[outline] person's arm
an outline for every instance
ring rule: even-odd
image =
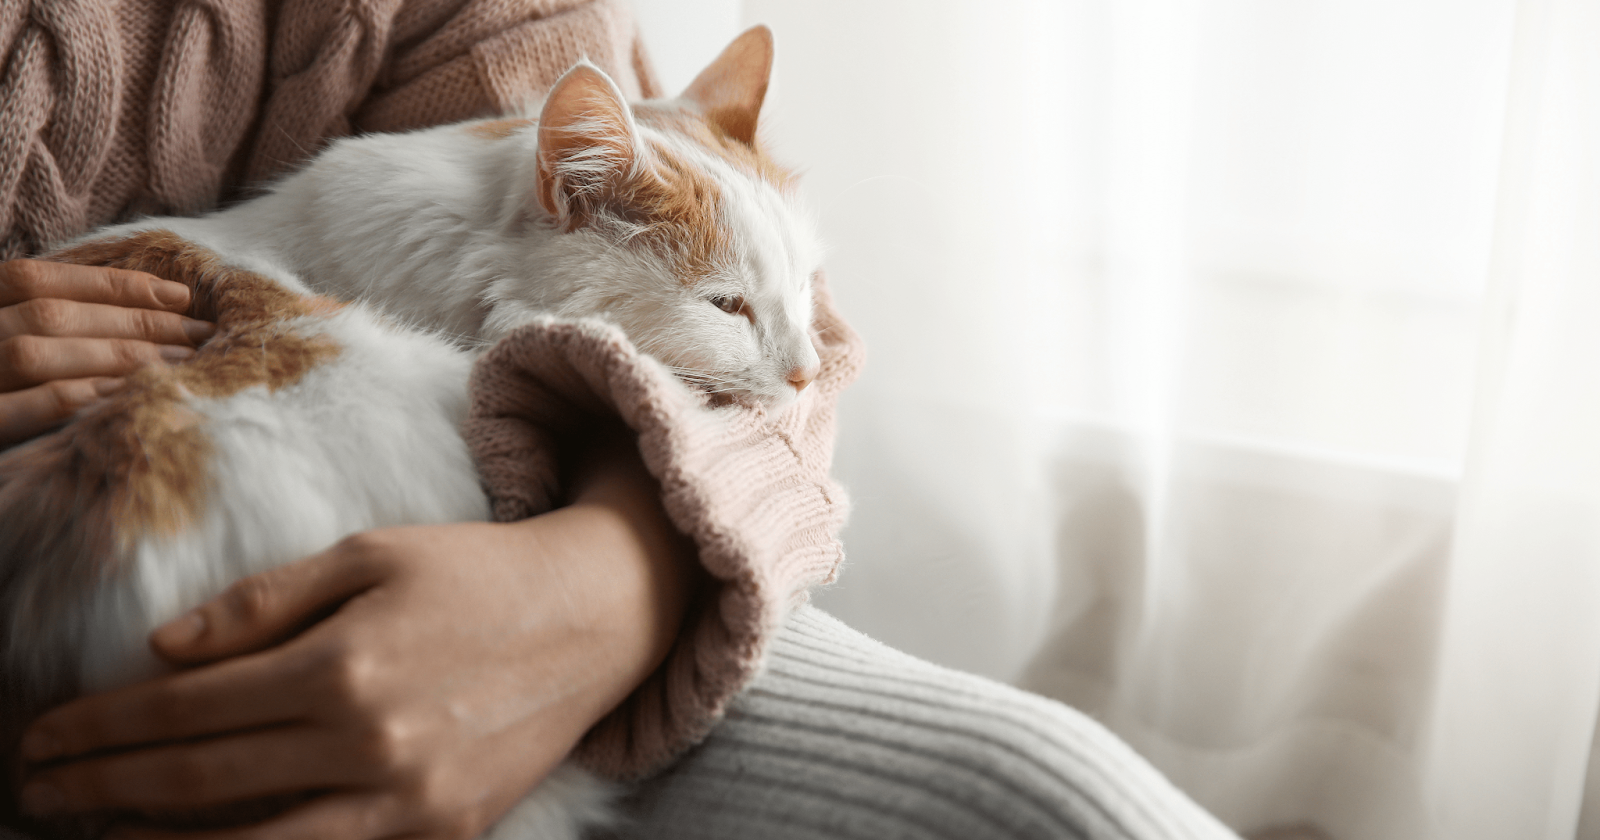
[[[592,769],[627,778],[657,769],[698,738],[758,665],[765,634],[797,596],[836,568],[843,499],[826,476],[833,401],[861,364],[857,338],[819,297],[819,329],[828,362],[808,410],[765,421],[731,412],[697,413],[692,397],[634,351],[577,324],[536,331],[508,347],[480,393],[523,403],[502,376],[532,384],[549,364],[548,396],[563,402],[562,388],[608,388],[666,485],[659,488],[642,467],[631,437],[611,439],[576,476],[574,505],[508,525],[471,524],[392,529],[363,534],[305,561],[247,580],[201,611],[203,632],[184,642],[181,620],[158,632],[155,647],[173,661],[212,663],[125,690],[77,701],[42,716],[23,749],[36,764],[26,802],[38,814],[119,805],[143,809],[180,808],[286,790],[338,789],[272,821],[221,836],[316,836],[358,823],[384,834],[399,826],[455,830],[484,826],[547,772],[587,730],[581,757]],[[115,744],[146,744],[148,748],[58,763]],[[690,600],[702,605],[679,621]],[[500,466],[500,484],[517,474]],[[696,554],[678,530],[694,535]]]
[[[123,689],[74,701],[43,715],[24,735],[23,757],[33,763],[132,747],[37,769],[28,776],[20,797],[24,810],[37,814],[105,808],[178,810],[290,791],[331,790],[267,822],[204,836],[233,838],[290,837],[474,836],[559,763],[583,734],[656,668],[674,640],[697,574],[691,547],[667,524],[651,480],[627,440],[616,439],[596,448],[577,476],[572,505],[510,525],[481,523],[388,529],[357,535],[320,554],[247,580],[154,633],[152,644],[169,661],[199,667]],[[131,836],[164,836],[143,829]]]
[[[864,351],[858,336],[839,316],[820,274],[815,281],[816,304],[813,340],[822,360],[820,375],[796,404],[774,416],[759,409],[707,408],[702,397],[629,342],[618,329],[591,322],[547,322],[527,325],[500,341],[477,364],[473,378],[473,406],[463,430],[500,519],[513,520],[545,507],[555,485],[547,464],[598,422],[623,422],[637,437],[637,448],[660,485],[660,500],[676,529],[693,539],[705,581],[666,660],[622,705],[590,731],[573,756],[586,767],[612,778],[639,778],[659,771],[703,737],[761,666],[770,635],[812,587],[831,580],[844,556],[839,534],[849,504],[830,474],[835,410],[839,395],[861,369]]]
[[[183,317],[191,299],[187,286],[138,272],[20,259],[0,263],[0,449],[26,440],[67,419],[73,412],[122,386],[121,378],[144,364],[185,359],[197,344],[215,332],[212,324]]]

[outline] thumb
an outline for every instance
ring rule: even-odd
[[[348,539],[321,553],[235,582],[216,597],[153,630],[149,644],[158,655],[173,665],[190,666],[264,650],[285,641],[326,616],[345,602],[378,584],[384,577],[383,567],[367,559],[363,552],[350,550]]]

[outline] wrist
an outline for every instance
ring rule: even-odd
[[[585,704],[593,724],[623,702],[662,662],[675,643],[689,607],[704,578],[692,541],[675,530],[661,505],[659,487],[643,465],[630,439],[615,437],[588,448],[572,475],[570,505],[512,525],[535,542],[537,556],[551,559],[550,583],[562,589],[572,632],[585,641],[576,647],[586,651],[592,674]]]

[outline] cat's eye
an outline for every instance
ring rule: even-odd
[[[709,302],[724,312],[730,314],[739,314],[744,308],[745,302],[743,298],[739,296],[717,296],[709,299]]]

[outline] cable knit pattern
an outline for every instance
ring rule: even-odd
[[[90,226],[86,194],[100,168],[112,139],[108,131],[121,102],[121,60],[115,19],[106,5],[92,0],[63,0],[33,4],[6,3],[0,10],[0,28],[10,46],[0,84],[0,227],[7,256],[25,241],[39,242],[62,238]]]
[[[621,2],[582,2],[578,0],[545,0],[529,3],[522,17],[504,15],[505,0],[484,0],[468,4],[460,14],[442,26],[424,17],[397,18],[394,41],[409,45],[392,58],[380,83],[380,89],[356,117],[365,130],[392,131],[459,120],[472,115],[461,108],[463,101],[486,99],[495,103],[498,111],[513,111],[525,106],[582,57],[586,57],[612,75],[629,98],[660,96],[659,88],[649,67],[633,58],[643,50],[630,14]]]
[[[857,376],[865,353],[858,337],[840,318],[822,281],[818,281],[815,331],[822,371],[800,403],[778,416],[738,407],[711,408],[657,363],[634,348],[617,328],[597,321],[544,320],[524,327],[498,344],[477,364],[473,380],[473,407],[465,431],[495,505],[496,518],[509,521],[547,510],[560,498],[556,457],[570,441],[606,418],[618,416],[636,432],[646,466],[661,483],[665,509],[677,527],[695,540],[702,564],[716,582],[714,592],[687,621],[679,641],[660,670],[586,737],[576,756],[593,770],[612,777],[633,778],[658,770],[705,734],[731,699],[759,670],[767,640],[812,586],[832,580],[843,555],[838,536],[848,508],[842,489],[830,479],[835,404],[840,391]]]
[[[656,95],[625,0],[256,0],[8,0],[0,3],[0,46],[6,50],[0,77],[0,260],[24,256],[99,225],[142,213],[196,213],[238,193],[243,185],[274,177],[316,153],[329,139],[354,132],[404,130],[514,109],[536,97],[584,53],[634,94]]]
[[[173,12],[149,105],[152,116],[147,133],[151,197],[161,206],[177,213],[199,212],[215,202],[215,187],[223,182],[233,150],[241,144],[254,119],[251,107],[261,93],[263,70],[259,58],[265,51],[266,11],[251,4],[212,0],[181,4]],[[217,103],[239,103],[233,107],[217,108]]]

